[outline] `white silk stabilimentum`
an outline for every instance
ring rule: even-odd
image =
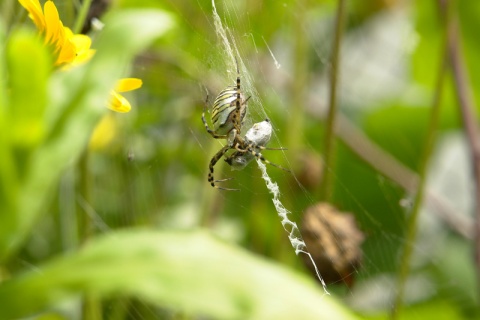
[[[288,234],[289,239],[293,248],[294,248],[296,255],[300,253],[307,255],[310,259],[315,269],[316,274],[321,283],[323,287],[324,292],[329,295],[326,285],[322,277],[319,272],[317,267],[311,255],[308,251],[305,243],[301,235],[296,223],[292,221],[288,218],[289,211],[285,208],[279,199],[280,191],[277,183],[273,182],[269,176],[267,172],[265,164],[259,159],[257,159],[258,166],[262,173],[262,177],[264,180],[268,189],[273,196],[272,200],[278,215],[282,219],[281,222],[284,229]]]

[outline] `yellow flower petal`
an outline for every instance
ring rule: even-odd
[[[116,92],[112,91],[111,96],[108,107],[112,110],[117,112],[124,113],[128,112],[131,110],[131,106],[128,100],[124,97]]]
[[[88,61],[92,58],[95,53],[95,50],[91,49],[89,49],[89,50],[78,53],[76,57],[72,63],[75,65],[78,65],[84,63]]]
[[[141,79],[135,78],[124,78],[117,81],[115,89],[116,92],[124,92],[131,91],[137,89],[141,87],[143,83]]]
[[[67,39],[65,31],[65,27],[64,27],[62,22],[60,20],[59,23],[59,27],[57,33],[57,38],[58,38],[55,44],[55,53],[57,53],[57,54],[61,51],[62,47],[65,42],[66,38]]]
[[[93,57],[96,50],[90,49],[91,43],[91,38],[85,35],[79,34],[74,34],[70,40],[74,44],[76,52],[76,56],[72,62],[71,66],[79,65],[88,61]]]
[[[66,63],[72,62],[76,57],[76,52],[74,44],[67,38],[65,38],[63,44],[59,46],[59,51],[57,55],[57,59],[55,63],[56,66]]]
[[[64,27],[61,23],[57,9],[55,5],[52,1],[47,1],[44,6],[45,28],[45,40],[47,43],[56,44],[60,42],[62,45],[64,39],[59,39],[59,33],[61,36],[60,29]]]
[[[45,28],[45,24],[44,15],[40,4],[38,0],[19,0],[20,3],[29,13],[30,18],[32,19],[39,30],[42,33]]]
[[[74,35],[71,29],[67,27],[64,27],[65,37],[70,39],[70,37],[71,39]]]
[[[64,41],[61,43],[57,43],[57,60],[55,65],[60,65],[70,63],[76,59],[77,55],[76,47],[71,40],[74,36],[73,32],[67,27],[63,27],[60,31],[60,36]],[[69,69],[67,68],[64,65],[63,69]]]
[[[85,35],[81,34],[75,34],[70,37],[70,39],[75,46],[77,52],[80,52],[89,50],[91,46],[92,41],[91,38]]]

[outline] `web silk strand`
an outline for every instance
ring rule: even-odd
[[[327,289],[327,287],[311,255],[308,251],[305,243],[301,235],[296,223],[292,221],[288,218],[289,211],[284,207],[279,198],[280,196],[280,191],[277,183],[273,182],[269,176],[267,172],[265,164],[261,160],[257,159],[257,163],[262,173],[262,177],[264,180],[268,189],[273,196],[272,200],[278,215],[282,219],[281,222],[284,229],[288,234],[288,237],[292,246],[294,249],[297,256],[300,252],[308,256],[314,266],[317,277],[321,283],[324,291],[326,294],[330,295]]]

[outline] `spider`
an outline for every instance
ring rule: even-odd
[[[208,181],[212,187],[223,190],[234,191],[239,191],[239,189],[235,189],[220,187],[216,183],[234,179],[229,178],[218,180],[214,180],[214,167],[219,160],[230,150],[235,150],[237,151],[224,160],[233,167],[232,161],[237,160],[242,160],[242,154],[246,160],[248,154],[266,163],[279,168],[288,172],[290,171],[265,159],[259,150],[286,150],[283,148],[268,148],[253,141],[248,140],[241,136],[241,132],[247,109],[247,102],[251,97],[246,98],[241,91],[240,83],[240,75],[238,66],[238,62],[235,58],[237,73],[236,85],[229,86],[219,93],[214,102],[212,110],[211,119],[214,129],[210,129],[205,118],[205,113],[208,103],[208,91],[202,115],[202,121],[208,133],[215,139],[227,139],[227,144],[214,155],[210,162],[209,167]]]

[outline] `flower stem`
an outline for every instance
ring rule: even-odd
[[[334,170],[336,147],[335,126],[337,110],[337,93],[341,43],[345,21],[345,14],[346,0],[338,0],[336,18],[335,35],[332,54],[332,63],[330,73],[330,87],[329,106],[326,123],[324,157],[324,173],[320,193],[321,198],[328,201],[331,197],[333,192],[333,183],[332,174]]]
[[[89,162],[89,152],[87,148],[81,156],[78,164],[79,178],[78,193],[79,193],[77,201],[78,241],[80,247],[92,236],[93,228],[86,206],[91,203],[91,183],[88,164]],[[101,315],[102,313],[102,306],[100,301],[96,298],[87,293],[83,298],[83,303],[82,310],[84,319],[94,319],[92,320],[102,319]]]
[[[286,137],[286,143],[289,147],[290,153],[295,155],[299,153],[302,145],[302,132],[304,120],[305,89],[308,84],[307,75],[308,63],[307,44],[305,28],[306,14],[305,1],[298,1],[296,4],[295,14],[293,18],[294,32],[295,36],[294,43],[294,55],[293,78],[294,80],[291,87],[292,101],[290,109],[290,115],[288,118],[288,133]]]
[[[77,199],[77,208],[78,238],[78,242],[80,246],[89,238],[91,230],[90,220],[88,214],[88,213],[83,204],[91,204],[90,179],[88,167],[89,155],[88,150],[85,150],[79,159],[78,168],[79,179],[78,186],[78,196],[80,200]]]
[[[14,15],[14,1],[12,0],[4,0],[2,4],[2,9],[0,15],[0,20],[2,31],[8,31],[11,26],[11,22],[12,18]]]
[[[82,5],[81,7],[74,25],[73,32],[76,34],[80,33],[82,29],[86,19],[92,0],[84,0],[82,1]]]
[[[430,118],[424,143],[423,152],[420,159],[418,170],[418,178],[417,192],[415,197],[411,214],[407,217],[407,233],[405,241],[405,246],[401,258],[399,271],[398,286],[394,303],[392,310],[392,318],[395,319],[399,317],[399,312],[402,305],[406,284],[408,278],[413,250],[417,234],[417,229],[418,219],[421,207],[424,201],[426,190],[427,171],[437,134],[441,108],[441,96],[445,80],[447,65],[447,51],[446,40],[442,48],[441,60],[436,82],[431,111]]]

